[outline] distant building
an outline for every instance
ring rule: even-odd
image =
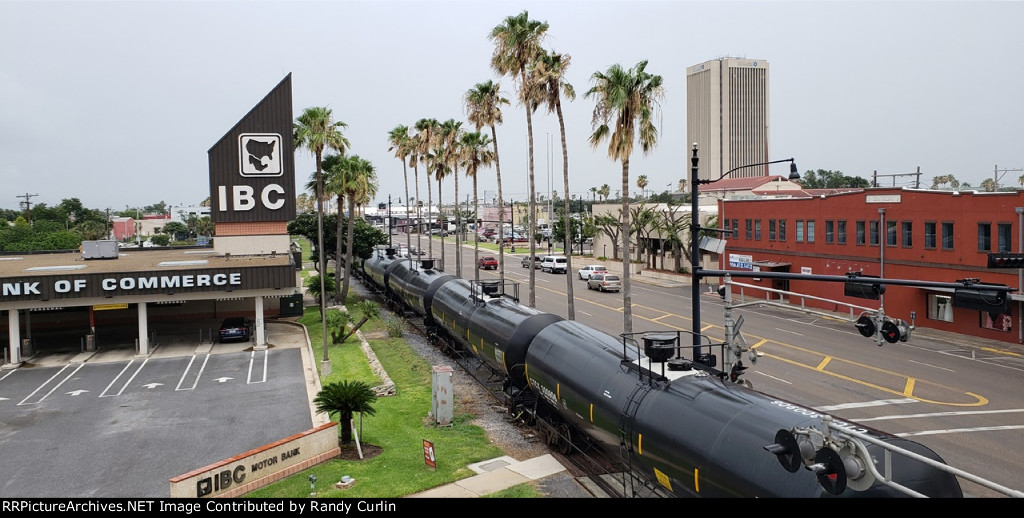
[[[687,149],[695,141],[698,145],[698,179],[713,180],[735,167],[769,161],[769,67],[765,60],[735,58],[720,58],[686,68]],[[767,166],[739,169],[731,174],[731,178],[768,176]],[[687,159],[693,151],[687,150]]]

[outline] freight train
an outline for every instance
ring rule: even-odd
[[[735,373],[718,372],[705,358],[685,358],[678,342],[663,333],[642,339],[642,345],[518,303],[515,291],[495,281],[470,281],[433,269],[433,260],[400,258],[390,249],[378,249],[362,265],[361,277],[390,301],[421,318],[427,329],[447,346],[484,363],[502,379],[502,391],[510,410],[528,414],[560,431],[565,443],[582,438],[617,456],[623,470],[663,495],[683,497],[765,497],[788,498],[827,497],[963,497],[959,482],[938,455],[924,445],[764,394],[736,381]]]

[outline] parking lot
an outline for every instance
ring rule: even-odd
[[[137,357],[132,348],[113,348],[90,352],[70,352],[33,358],[18,369],[0,371],[0,450],[5,476],[0,489],[0,498],[31,497],[168,497],[170,478],[308,429],[324,421],[325,417],[312,415],[310,400],[316,393],[315,373],[310,372],[308,339],[300,326],[282,322],[267,323],[269,348],[254,351],[251,342],[200,344],[195,340],[166,340],[146,357]]]

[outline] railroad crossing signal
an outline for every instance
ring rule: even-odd
[[[1024,253],[1016,253],[1000,252],[998,253],[989,253],[987,264],[988,268],[1024,268]]]

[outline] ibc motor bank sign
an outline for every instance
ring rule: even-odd
[[[209,150],[211,218],[215,223],[274,222],[290,222],[295,216],[294,144],[292,140],[292,110],[290,74]]]

